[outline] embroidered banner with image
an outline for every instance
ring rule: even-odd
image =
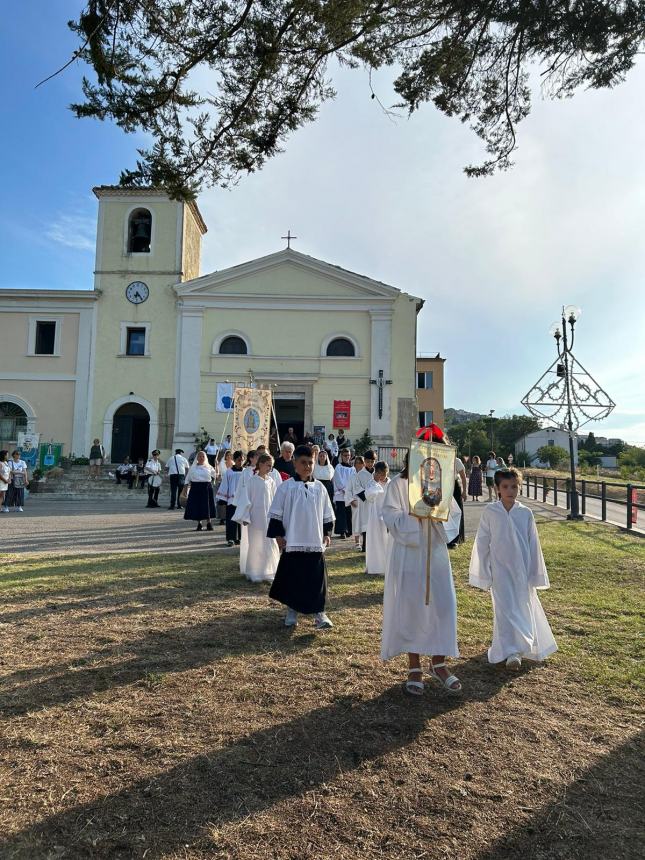
[[[410,447],[408,476],[410,513],[418,518],[430,518],[446,522],[449,518],[455,480],[454,472],[456,451],[454,447],[439,443],[432,443],[414,439]]]
[[[271,405],[272,393],[270,389],[242,388],[237,387],[234,393],[233,423],[232,434],[232,448],[241,450],[245,452],[256,449],[258,445],[264,444],[268,449],[271,418]]]

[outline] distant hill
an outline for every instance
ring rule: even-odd
[[[480,420],[489,417],[485,415],[460,409],[446,408],[444,411],[444,415],[446,428],[448,428],[471,421]]]

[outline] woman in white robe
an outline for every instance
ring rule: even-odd
[[[238,492],[238,500],[234,520],[245,526],[244,530],[247,535],[247,550],[242,572],[251,582],[273,581],[280,557],[279,549],[275,541],[267,537],[267,532],[269,520],[268,513],[276,491],[276,485],[270,473],[273,467],[273,458],[268,454],[263,454],[257,460],[257,474],[253,475]]]
[[[406,469],[388,485],[383,505],[383,519],[393,541],[386,570],[384,596],[384,611],[381,655],[384,661],[403,653],[408,653],[409,671],[406,691],[416,696],[423,693],[422,671],[419,655],[431,655],[429,674],[440,682],[449,693],[461,692],[461,682],[446,668],[445,657],[459,657],[457,641],[457,609],[456,596],[447,544],[447,533],[442,522],[411,516],[409,512],[407,465]],[[431,599],[427,606],[425,601],[426,581],[426,564],[429,530],[432,531],[430,586]]]
[[[520,482],[513,470],[501,470],[496,473],[495,483],[501,498],[484,507],[471,556],[469,581],[472,586],[491,591],[494,615],[492,644],[488,651],[489,663],[498,663],[505,660],[509,668],[518,669],[523,658],[539,662],[558,649],[536,590],[549,589],[549,580],[532,511],[516,501]]]
[[[374,474],[375,480],[365,491],[366,502],[368,510],[366,558],[366,574],[380,576],[385,576],[386,565],[392,541],[383,519],[383,507],[386,491],[390,481],[387,475],[387,464],[377,462]]]

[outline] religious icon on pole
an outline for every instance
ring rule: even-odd
[[[245,388],[237,387],[234,392],[233,417],[232,448],[247,451],[256,449],[258,445],[264,444],[268,449],[271,417],[272,395],[271,391],[257,388]]]
[[[415,517],[443,522],[447,522],[449,518],[454,488],[454,476],[456,448],[445,444],[414,439],[410,444],[408,475],[408,493],[410,512]],[[426,557],[426,578],[425,601],[427,606],[430,602],[430,572],[432,548],[431,540],[432,528],[428,525],[428,541]]]

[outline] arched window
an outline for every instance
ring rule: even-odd
[[[235,336],[227,336],[222,341],[219,347],[219,354],[238,355],[246,355],[248,351],[246,343],[241,337]]]
[[[132,211],[129,217],[128,230],[128,253],[150,253],[152,226],[152,215],[148,209],[139,208]]]
[[[28,420],[27,415],[23,409],[15,403],[4,401],[0,403],[0,441],[9,442],[16,442],[18,432],[23,432],[27,431],[28,425]]]
[[[332,339],[326,348],[326,355],[329,357],[355,357],[355,348],[353,344],[349,339],[342,337]]]

